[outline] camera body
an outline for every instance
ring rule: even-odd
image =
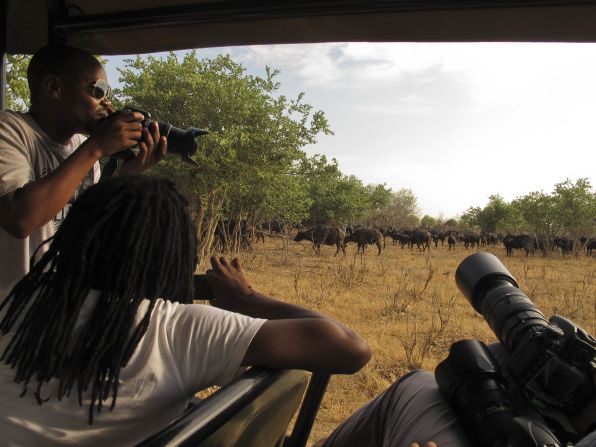
[[[197,140],[198,137],[209,133],[208,131],[194,127],[191,127],[185,130],[175,127],[168,123],[158,122],[159,131],[161,136],[166,136],[168,140],[168,153],[179,155],[183,160],[192,164],[197,164],[189,157],[197,152],[198,147]],[[144,117],[142,124],[144,128],[149,128],[153,121],[149,112],[132,106],[127,106],[122,110],[141,113]]]
[[[159,131],[161,136],[166,136],[168,140],[168,153],[172,155],[179,155],[182,160],[194,166],[199,166],[190,156],[197,152],[198,148],[197,137],[208,134],[208,131],[192,127],[186,130],[181,129],[167,123],[162,122],[158,122]],[[116,171],[118,167],[118,160],[128,160],[133,159],[136,155],[132,148],[113,154],[102,170],[102,176],[107,177],[112,176]],[[125,107],[125,108],[113,113],[140,112],[144,117],[142,124],[143,127],[148,129],[153,121],[149,112],[130,106]]]
[[[493,425],[501,427],[499,433],[491,435],[483,445],[541,445],[537,444],[507,443],[506,437],[512,435],[513,419],[517,416],[505,394],[499,393],[492,395],[481,388],[470,394],[467,390],[472,383],[481,382],[486,389],[504,388],[508,394],[521,395],[531,404],[534,427],[539,426],[543,418],[561,439],[574,441],[577,436],[569,420],[591,400],[596,397],[593,376],[596,371],[596,339],[564,317],[554,316],[548,322],[542,313],[520,289],[514,278],[494,255],[487,253],[478,253],[467,257],[456,270],[456,282],[460,290],[472,305],[476,311],[482,314],[501,343],[510,354],[502,374],[492,356],[475,345],[462,345],[454,351],[455,343],[448,358],[437,367],[436,376],[440,389],[453,406],[465,412],[477,411],[469,401],[480,398],[482,411],[491,415],[501,412],[507,413],[503,420],[508,423],[493,418]],[[481,356],[486,360],[472,372],[462,371],[463,365],[469,364],[471,357]],[[475,428],[487,431],[485,426],[474,421],[485,420],[477,414],[471,414],[467,418]],[[488,378],[499,385],[489,385]]]
[[[465,424],[472,429],[477,445],[484,447],[560,447],[561,445],[539,414],[527,413],[523,416],[519,416],[506,379],[498,363],[484,344],[477,340],[461,340],[451,346],[449,356],[436,367],[435,376],[440,390],[454,409],[460,412]]]

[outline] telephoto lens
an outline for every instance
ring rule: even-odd
[[[459,266],[455,275],[457,286],[476,311],[483,316],[509,355],[503,366],[509,385],[508,390],[524,396],[526,401],[540,413],[560,439],[573,441],[579,437],[570,420],[596,397],[596,388],[592,379],[596,373],[596,341],[591,335],[563,317],[555,315],[548,322],[537,307],[518,287],[517,282],[496,256],[485,252],[480,252],[467,257]]]
[[[174,155],[179,155],[185,161],[191,164],[197,165],[190,157],[197,152],[198,148],[197,137],[207,135],[208,131],[194,127],[190,127],[185,130],[175,127],[171,124],[160,121],[158,123],[160,135],[167,137],[168,143],[168,153]],[[128,106],[122,110],[129,111],[138,112],[142,114],[145,118],[142,122],[143,127],[149,128],[153,121],[149,112],[132,106]]]
[[[478,312],[484,317],[499,340],[509,351],[513,351],[527,336],[528,331],[540,329],[544,326],[548,326],[548,322],[542,313],[537,307],[518,287],[517,282],[496,256],[485,252],[479,252],[464,259],[457,269],[455,275],[456,284],[462,293],[474,308]]]
[[[185,130],[175,127],[169,123],[158,122],[159,130],[161,136],[166,136],[168,140],[168,153],[179,155],[183,160],[194,164],[194,161],[189,157],[198,151],[197,137],[208,134],[208,131],[199,128],[191,127]],[[145,120],[143,124],[147,127],[151,124],[151,120]]]

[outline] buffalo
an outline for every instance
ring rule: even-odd
[[[499,241],[498,235],[495,233],[487,232],[483,232],[481,236],[481,242],[483,246],[487,246],[489,245],[496,246]]]
[[[596,239],[588,239],[586,243],[586,252],[588,256],[591,256],[594,249],[596,249]]]
[[[411,240],[410,235],[406,234],[406,233],[395,230],[390,233],[390,235],[393,241],[393,244],[400,243],[402,250],[405,246],[406,245],[411,246]]]
[[[434,229],[430,231],[432,239],[434,243],[435,247],[438,247],[438,243],[440,240],[442,247],[444,244],[444,242],[447,235],[447,232],[439,230]]]
[[[553,244],[555,248],[560,250],[563,254],[568,254],[572,252],[574,247],[574,243],[573,239],[566,237],[555,237],[553,243]]]
[[[313,242],[313,249],[315,253],[320,254],[320,248],[321,244],[330,246],[335,245],[337,249],[334,256],[336,256],[341,248],[345,256],[345,245],[344,241],[346,236],[346,232],[343,228],[332,226],[317,225],[316,227],[307,230],[299,231],[295,236],[294,241],[299,242],[303,240],[308,240]]]
[[[411,248],[413,248],[413,244],[417,244],[416,245],[418,249],[424,251],[428,248],[430,251],[430,246],[432,238],[430,232],[421,229],[417,229],[412,231],[411,238],[411,244],[412,242]]]
[[[449,250],[455,249],[456,239],[453,234],[449,233],[447,237],[447,239]]]
[[[383,246],[380,240],[384,240],[383,234],[378,229],[372,228],[362,228],[360,229],[356,229],[352,234],[348,235],[344,238],[344,244],[347,244],[349,242],[355,242],[357,245],[357,254],[361,249],[363,254],[364,252],[365,246],[369,244],[375,244],[378,249],[378,255],[380,255],[383,248]]]
[[[504,237],[503,242],[506,249],[506,255],[510,257],[513,249],[524,249],[527,257],[533,248],[533,244],[530,236],[526,234],[520,234],[516,235],[508,235]]]
[[[459,239],[463,242],[466,249],[470,246],[473,248],[477,247],[481,247],[480,246],[481,235],[479,233],[468,231],[470,232],[465,232],[464,234],[460,235]]]

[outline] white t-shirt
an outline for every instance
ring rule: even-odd
[[[93,425],[88,424],[89,400],[85,394],[82,406],[78,405],[78,394],[75,388],[69,398],[55,399],[58,381],[54,379],[42,388],[41,397],[51,399],[39,406],[33,394],[37,385],[32,383],[26,396],[19,398],[22,387],[14,382],[15,371],[0,361],[0,446],[44,446],[65,445],[88,446],[133,446],[166,426],[183,412],[189,401],[197,391],[213,385],[222,385],[242,372],[241,362],[252,339],[266,320],[257,319],[205,305],[187,305],[158,299],[148,329],[126,367],[121,369],[117,401],[114,410],[110,411],[111,395],[100,414],[96,411]],[[83,308],[77,326],[88,318],[99,293],[92,290]],[[0,354],[4,351],[13,334],[0,337]],[[149,302],[144,300],[138,310],[137,323],[141,320]]]
[[[0,111],[0,197],[48,174],[56,169],[86,138],[80,134],[74,135],[67,145],[62,145],[55,142],[37,125],[31,114],[8,111]],[[54,234],[55,229],[64,218],[77,192],[53,221],[49,222],[24,239],[15,238],[0,227],[0,291],[13,281],[20,278],[29,271],[30,258],[39,244]],[[81,184],[79,192],[90,185],[99,181],[100,173],[99,163],[97,162]],[[37,259],[44,253],[46,249],[41,249]]]

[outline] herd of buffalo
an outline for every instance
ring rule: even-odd
[[[487,246],[503,245],[508,256],[512,256],[514,249],[523,250],[526,255],[553,250],[567,255],[577,250],[584,250],[590,257],[596,246],[596,238],[582,236],[576,240],[562,236],[551,238],[526,234],[511,234],[503,235],[499,233],[429,229],[420,228],[412,229],[399,229],[388,227],[368,227],[325,225],[317,225],[304,229],[299,226],[275,221],[254,226],[242,221],[238,223],[219,225],[216,234],[216,240],[220,245],[219,249],[225,249],[222,242],[228,239],[227,235],[237,232],[243,245],[250,247],[253,242],[264,241],[265,235],[274,236],[293,237],[294,242],[310,241],[315,252],[320,255],[321,245],[336,246],[335,256],[341,251],[345,256],[347,243],[355,243],[358,251],[363,253],[367,245],[375,245],[380,256],[386,245],[386,241],[389,237],[394,245],[399,245],[403,248],[407,247],[411,249],[415,247],[420,251],[430,250],[432,243],[436,247],[447,243],[449,250],[455,249],[457,244],[463,245],[466,249]]]

